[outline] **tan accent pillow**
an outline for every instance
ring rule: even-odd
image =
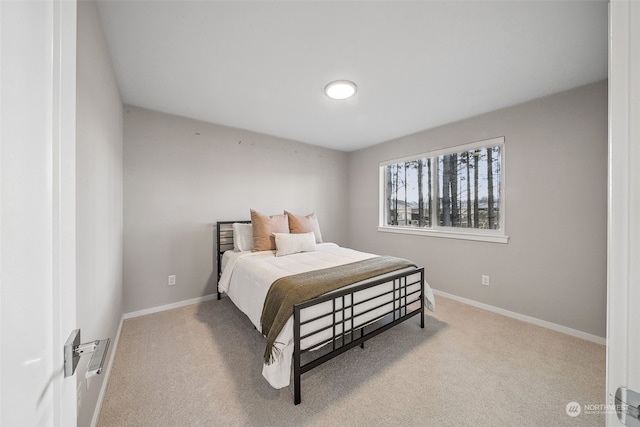
[[[289,233],[288,215],[283,214],[268,216],[262,214],[254,210],[250,210],[253,229],[253,234],[254,246],[253,251],[276,250],[275,239],[272,233]]]
[[[288,217],[289,229],[291,233],[302,233],[313,232],[315,235],[316,243],[321,243],[323,242],[321,233],[318,221],[315,213],[310,214],[305,216],[301,216],[285,211],[285,213]]]

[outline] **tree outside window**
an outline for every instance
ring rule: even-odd
[[[381,210],[381,226],[433,230],[460,230],[466,232],[477,230],[501,230],[503,226],[503,178],[504,138],[495,138],[488,141],[470,144],[442,152],[429,153],[396,161],[386,162],[380,166],[384,184],[384,197],[380,198],[384,206]]]

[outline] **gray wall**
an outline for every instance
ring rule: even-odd
[[[348,170],[348,154],[288,140],[165,114],[134,107],[125,107],[124,124],[124,237],[124,290],[125,312],[131,312],[214,294],[217,270],[214,261],[214,223],[220,220],[250,219],[249,209],[253,208],[265,214],[281,213],[285,209],[300,214],[317,213],[324,240],[347,244]],[[167,275],[177,275],[176,286],[167,286]]]
[[[352,153],[349,158],[349,245],[361,250],[410,258],[426,267],[427,280],[434,289],[541,319],[601,337],[605,337],[606,315],[606,225],[607,189],[607,83],[603,81],[401,138]],[[488,243],[378,232],[378,180],[379,162],[496,136],[505,136],[506,232],[510,239],[508,244]],[[482,274],[490,275],[491,287],[481,286]]]
[[[77,11],[77,106],[76,129],[77,133],[76,168],[77,191],[76,195],[77,293],[77,323],[84,341],[109,337],[114,341],[123,314],[122,289],[123,239],[123,107],[95,3],[91,1],[79,1]],[[80,400],[78,425],[86,426],[90,425],[104,379],[104,374],[85,381],[84,375],[88,358],[82,358],[75,377],[80,384]],[[111,357],[112,347],[107,357]]]

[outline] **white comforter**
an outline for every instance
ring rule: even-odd
[[[375,255],[341,247],[332,243],[317,244],[317,251],[302,253],[275,258],[274,251],[246,252],[226,251],[222,258],[222,273],[219,283],[219,290],[226,293],[238,308],[246,314],[259,331],[261,331],[261,315],[265,299],[271,284],[280,277],[346,264],[374,257]],[[280,356],[271,364],[263,366],[263,375],[274,389],[289,386],[293,344],[293,315],[283,328],[276,341]],[[425,303],[429,309],[434,310],[434,301],[431,289],[425,281]]]

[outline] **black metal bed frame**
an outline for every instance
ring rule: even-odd
[[[424,329],[424,267],[417,267],[399,273],[388,275],[378,279],[357,285],[344,288],[293,306],[294,326],[293,380],[294,402],[297,406],[301,401],[301,375],[352,348],[359,345],[363,348],[365,341],[416,315],[420,315],[420,326]],[[233,234],[230,225],[234,223],[250,223],[250,221],[219,221],[216,230],[218,281],[221,275],[221,260],[224,252],[233,248]],[[328,302],[332,307],[331,311],[303,320],[303,310]],[[355,297],[364,290],[392,282],[392,288],[361,300]],[[305,363],[301,361],[301,355],[330,344],[331,350]],[[327,317],[331,317],[330,324],[301,335],[302,327]],[[329,332],[330,337],[303,349],[301,345],[302,340],[317,334]],[[356,321],[369,313],[373,314],[374,310],[383,310],[372,318]],[[366,303],[376,304],[360,312],[357,307]],[[376,301],[390,295],[391,300]],[[222,295],[217,288],[217,299]],[[419,290],[415,289],[419,283]]]

